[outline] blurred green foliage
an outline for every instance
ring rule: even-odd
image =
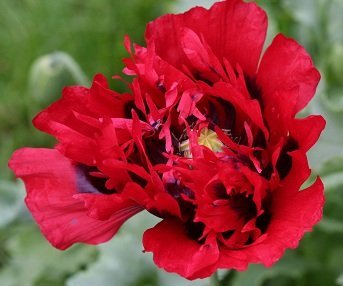
[[[125,34],[129,34],[135,42],[142,43],[146,23],[164,12],[171,1],[139,0],[120,1],[104,0],[61,0],[57,1],[41,0],[1,0],[0,5],[0,145],[0,165],[5,166],[10,154],[13,150],[22,146],[46,146],[54,143],[51,139],[33,128],[31,122],[32,118],[43,106],[29,95],[28,79],[31,67],[35,60],[41,56],[57,51],[62,51],[70,54],[90,78],[97,73],[101,72],[109,78],[113,75],[120,73],[123,67],[121,59],[127,55],[122,43]],[[1,177],[8,177],[10,174],[7,168],[1,168]],[[75,80],[68,80],[65,84],[76,84]],[[60,91],[64,85],[59,86]]]
[[[63,86],[79,83],[84,85],[99,71],[108,77],[120,73],[123,66],[121,59],[127,55],[122,44],[124,34],[128,34],[135,42],[142,43],[146,23],[166,11],[181,11],[197,4],[209,6],[214,0],[182,0],[176,1],[134,0],[124,1],[102,0],[61,0],[57,1],[39,0],[1,0],[0,5],[0,229],[0,286],[55,286],[59,285],[76,286],[98,285],[133,286],[204,286],[209,285],[207,279],[190,282],[156,269],[150,255],[141,253],[140,237],[144,229],[155,224],[149,215],[142,214],[131,220],[112,241],[96,247],[78,245],[65,252],[56,251],[42,237],[22,202],[25,192],[21,183],[10,181],[11,175],[6,167],[7,161],[14,149],[25,146],[52,146],[54,141],[48,136],[37,131],[32,127],[31,120],[36,113],[58,97]],[[296,251],[287,251],[285,256],[274,267],[267,269],[260,265],[251,265],[248,271],[237,273],[224,271],[219,273],[224,286],[320,286],[343,285],[343,92],[343,0],[258,0],[257,2],[267,10],[269,18],[268,44],[278,31],[296,39],[310,52],[322,74],[322,79],[316,97],[303,114],[318,113],[323,114],[327,121],[327,127],[319,142],[309,154],[314,176],[322,175],[326,189],[326,203],[323,219],[312,233],[307,234]],[[115,88],[121,90],[123,86],[112,83]]]

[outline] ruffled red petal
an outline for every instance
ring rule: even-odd
[[[37,149],[25,148],[16,151],[10,160],[9,165],[16,175],[24,181],[27,191],[26,203],[34,218],[39,225],[42,232],[50,242],[51,244],[60,249],[65,249],[75,243],[80,242],[91,244],[97,244],[109,240],[118,230],[123,223],[132,216],[143,209],[132,202],[126,201],[119,197],[114,198],[109,197],[105,203],[103,199],[106,195],[96,194],[83,195],[82,199],[78,198],[82,186],[78,185],[75,167],[70,160],[61,155],[58,151],[50,149]]]
[[[100,118],[108,117],[112,118],[125,116],[125,105],[128,99],[126,95],[120,95],[108,89],[107,80],[100,74],[95,76],[91,89],[79,86],[68,87],[63,90],[63,97],[41,112],[34,118],[33,123],[37,129],[52,135],[56,137],[59,142],[58,149],[68,157],[76,161],[90,165],[94,164],[95,157],[94,153],[95,145],[94,136],[96,132],[101,125]]]
[[[221,254],[220,261],[218,265],[219,268],[233,268],[239,270],[246,270],[248,263],[262,263],[266,266],[269,267],[279,260],[287,248],[296,248],[300,240],[303,236],[305,232],[311,231],[313,226],[321,219],[323,210],[324,200],[324,187],[319,177],[314,184],[308,188],[295,194],[285,189],[278,190],[274,195],[272,203],[270,222],[265,236],[261,238],[252,245],[240,250],[221,249]]]
[[[175,67],[180,68],[188,61],[181,44],[183,41],[183,29],[188,28],[195,32],[199,37],[203,37],[206,42],[220,61],[226,59],[235,67],[237,63],[242,67],[245,73],[249,75],[254,75],[256,70],[265,38],[267,26],[267,19],[264,11],[258,7],[255,3],[246,3],[240,0],[232,0],[215,3],[209,10],[199,7],[194,8],[184,14],[174,15],[169,14],[161,17],[149,24],[147,28],[146,35],[147,43],[148,47],[154,47],[157,55],[166,61],[173,64]]]
[[[321,133],[325,129],[326,122],[322,116],[318,115],[313,115],[302,119],[295,119],[290,126],[290,130],[289,130],[291,137],[295,139],[298,144],[300,149],[306,152],[317,142],[319,138]]]
[[[280,93],[289,92],[289,101],[296,100],[295,108],[295,112],[302,110],[314,96],[317,85],[320,79],[320,74],[314,66],[310,56],[308,54],[303,47],[293,40],[279,34],[273,41],[266,51],[262,59],[258,70],[257,79],[257,84],[262,93],[262,101],[270,105],[276,100]],[[276,105],[275,108],[281,107],[280,113],[284,113],[284,107]]]
[[[145,232],[143,238],[143,244],[146,251],[153,252],[154,262],[160,267],[169,272],[175,272],[191,280],[198,278],[204,278],[209,276],[216,270],[216,266],[219,256],[219,252],[217,244],[214,237],[209,236],[204,244],[200,244],[195,240],[190,238],[187,233],[187,229],[181,221],[174,219],[165,219],[152,228]]]

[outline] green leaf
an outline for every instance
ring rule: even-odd
[[[343,2],[340,0],[331,0],[325,2],[332,4],[330,5],[326,5],[326,8],[330,8],[328,10],[328,16],[330,20],[328,23],[328,30],[329,38],[332,43],[337,42],[343,43],[343,32],[342,34],[343,20],[342,16],[343,10]]]
[[[321,172],[321,176],[325,176],[330,174],[339,172],[343,171],[343,157],[336,157],[335,160],[331,160],[326,162],[322,167]]]
[[[343,158],[343,119],[342,114],[331,109],[325,104],[325,97],[321,96],[317,96],[311,103],[309,109],[311,114],[322,114],[326,121],[326,127],[320,138],[318,142],[308,153],[309,157],[310,165],[317,174],[325,173],[325,166],[331,161],[335,161],[339,158]],[[325,88],[323,85],[321,89]]]
[[[339,233],[343,234],[343,221],[335,219],[329,218],[324,217],[320,222],[317,227],[319,229],[326,232],[331,233]]]
[[[296,278],[300,277],[306,271],[307,267],[306,262],[302,259],[298,257],[293,253],[289,252],[276,264],[270,268],[265,268],[264,266],[255,264],[249,266],[249,269],[246,271],[237,273],[233,280],[232,286],[261,286],[267,281],[278,276],[283,276],[291,278]]]
[[[0,181],[0,228],[4,227],[10,223],[18,217],[20,213],[24,208],[24,200],[25,190],[24,192],[23,184],[19,182],[15,183],[8,181]]]
[[[140,280],[148,282],[143,286],[154,285],[157,279],[153,268],[149,262],[150,257],[142,253],[142,247],[138,244],[136,239],[130,234],[120,234],[109,242],[98,247],[100,254],[98,260],[85,271],[75,275],[72,278],[68,279],[67,286],[82,286],[105,285],[109,285],[136,286]]]
[[[105,285],[136,286],[157,286],[161,285],[166,286],[208,286],[208,280],[199,280],[191,282],[176,275],[167,273],[162,270],[157,269],[152,260],[151,254],[141,252],[143,248],[141,241],[141,236],[144,230],[154,225],[158,221],[151,214],[145,213],[141,213],[130,220],[112,240],[105,244],[98,246],[100,254],[98,260],[91,265],[84,271],[76,274],[67,280],[67,286],[90,286],[97,285],[101,286]]]
[[[0,271],[0,277],[1,285],[12,286],[36,286],[39,281],[54,281],[60,283],[68,276],[86,265],[96,257],[96,248],[83,245],[77,245],[64,252],[54,249],[44,238],[35,225],[31,223],[12,228],[12,235],[8,239],[6,243],[6,249],[9,256],[9,261]],[[52,283],[44,285],[54,285]]]
[[[331,191],[335,191],[333,190],[340,191],[341,188],[342,190],[343,184],[343,171],[339,172],[336,172],[322,177],[323,180],[326,191],[326,192]]]

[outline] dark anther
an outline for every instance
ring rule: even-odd
[[[156,130],[160,129],[159,128],[162,124],[160,119],[151,124],[152,127]]]
[[[156,83],[156,87],[163,93],[165,93],[167,91],[166,88],[161,81],[157,81]]]
[[[176,199],[182,198],[181,197],[181,195],[184,195],[192,199],[194,199],[194,194],[191,189],[181,184],[179,180],[175,180],[174,182],[169,182],[165,184],[166,191],[172,196]]]

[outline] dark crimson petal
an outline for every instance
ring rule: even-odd
[[[54,135],[60,143],[57,147],[62,153],[74,160],[81,162],[85,164],[90,165],[94,164],[95,159],[92,151],[95,146],[94,140],[86,135],[82,134],[64,123],[60,123],[51,119],[47,113],[43,110],[33,121],[36,128],[48,133]],[[75,119],[71,120],[67,118],[68,123],[75,121]],[[60,113],[63,113],[62,109]]]
[[[250,170],[252,169],[245,167],[241,167],[241,172],[245,174],[246,179],[250,182],[250,184],[254,186],[253,199],[254,202],[256,206],[257,212],[260,211],[264,197],[266,196],[267,188],[267,181],[261,176],[257,173]]]
[[[296,113],[296,108],[298,96],[298,89],[294,89],[292,90],[287,90],[277,91],[274,93],[273,100],[268,100],[263,102],[263,116],[268,126],[270,131],[270,135],[269,144],[273,145],[277,143],[280,139],[280,137],[287,136],[291,122],[293,121]]]
[[[321,133],[325,127],[326,122],[322,116],[317,115],[313,115],[302,119],[294,119],[290,127],[290,134],[293,139],[295,139],[299,146],[299,148],[306,152],[317,142]]]
[[[295,194],[287,192],[286,190],[281,190],[275,193],[272,204],[271,215],[271,220],[267,228],[267,234],[261,239],[257,240],[254,244],[240,250],[221,249],[221,255],[218,268],[231,268],[239,270],[246,270],[248,263],[256,263],[261,262],[267,267],[271,266],[280,259],[286,248],[296,248],[305,232],[311,231],[312,227],[321,219],[322,215],[324,200],[324,195],[323,193],[324,187],[319,177],[316,182],[308,188]]]
[[[266,138],[268,138],[269,134],[264,122],[261,109],[259,102],[255,99],[246,98],[246,97],[231,85],[223,82],[218,82],[212,87],[206,88],[206,91],[210,94],[214,96],[222,99],[231,103],[235,107],[236,111],[241,111],[245,118],[249,118],[254,124],[262,130]]]
[[[132,83],[131,88],[135,96],[135,103],[137,108],[145,114],[146,114],[146,109],[144,105],[143,98],[145,101],[146,93],[149,93],[156,102],[154,103],[161,107],[160,104],[165,100],[166,107],[170,107],[176,99],[177,93],[177,89],[184,90],[195,87],[194,82],[186,74],[169,63],[163,60],[152,50],[147,51],[145,48],[135,46],[135,54],[131,58],[124,61],[127,66],[123,73],[131,75],[135,75],[139,76]],[[168,93],[174,91],[175,99],[170,100]],[[161,93],[165,93],[165,99],[161,94]]]
[[[181,43],[184,53],[192,66],[201,79],[203,79],[209,82],[216,82],[221,78],[227,82],[230,81],[229,80],[220,62],[211,49],[205,45],[208,43],[203,43],[197,34],[193,31],[187,28],[186,28],[181,32],[182,41]]]
[[[136,183],[128,183],[122,193],[125,197],[134,201],[149,211],[159,216],[172,216],[181,218],[181,213],[180,208],[175,199],[171,195],[164,191],[159,191],[153,183],[149,183],[144,189]]]
[[[180,69],[187,61],[181,46],[182,38],[182,32],[184,27],[188,28],[194,31],[199,37],[203,36],[205,40],[219,60],[227,59],[234,68],[238,63],[243,69],[246,74],[251,75],[255,74],[265,38],[267,26],[267,19],[264,11],[258,7],[255,3],[245,3],[240,0],[233,0],[215,3],[209,10],[199,7],[194,8],[184,14],[174,15],[165,15],[150,23],[147,28],[146,35],[147,43],[148,47],[154,47],[157,53],[161,58]]]
[[[244,225],[244,217],[232,207],[230,205],[228,202],[223,200],[224,201],[223,205],[216,205],[216,202],[212,202],[207,204],[202,203],[198,207],[196,216],[194,220],[196,222],[202,222],[208,227],[212,229],[217,232],[223,232],[236,229]]]
[[[204,244],[201,244],[191,238],[187,231],[186,227],[181,221],[174,219],[165,219],[152,228],[145,232],[143,238],[143,244],[146,251],[153,252],[154,262],[160,267],[169,272],[175,272],[184,277],[191,280],[199,278],[204,278],[210,276],[216,270],[216,266],[219,256],[219,252],[215,237],[208,236]]]
[[[107,82],[105,78],[101,75],[95,76],[91,89],[79,86],[68,87],[63,90],[62,98],[41,112],[34,118],[33,123],[37,129],[55,136],[60,143],[58,148],[63,154],[72,159],[90,165],[94,164],[94,153],[93,149],[95,149],[94,135],[101,123],[99,119],[105,117],[120,117],[124,116],[124,108],[127,101],[127,96],[118,94],[108,89]]]
[[[83,103],[87,108],[88,112],[94,116],[95,118],[100,117],[109,117],[114,118],[121,117],[125,117],[126,113],[126,105],[134,98],[129,94],[121,94],[109,89],[108,85],[107,80],[102,74],[98,74],[94,77],[92,85],[90,89],[90,95],[88,99]]]
[[[81,200],[77,197],[79,192],[75,167],[70,160],[61,155],[58,151],[51,149],[37,149],[25,148],[16,151],[10,160],[9,165],[16,175],[24,181],[27,191],[26,203],[34,218],[39,225],[42,232],[50,242],[51,244],[60,249],[65,249],[75,243],[80,242],[92,244],[97,244],[109,240],[118,230],[123,223],[132,216],[142,210],[137,205],[129,202],[119,197],[109,197],[107,202],[97,196],[107,196],[90,194]]]
[[[87,210],[87,215],[92,218],[104,221],[111,220],[114,214],[117,214],[117,216],[124,215],[132,213],[124,222],[130,217],[144,209],[131,200],[127,200],[125,197],[120,194],[102,195],[104,194],[77,194],[73,196],[74,198],[84,202],[84,205]]]
[[[274,38],[272,43],[266,51],[262,59],[258,70],[257,79],[257,83],[258,87],[262,93],[262,99],[264,103],[269,104],[277,100],[280,92],[289,91],[289,100],[293,100],[296,99],[295,112],[302,110],[314,96],[317,85],[320,79],[320,74],[314,66],[310,56],[308,54],[303,47],[293,40],[291,40],[280,34]],[[279,112],[284,113],[283,106],[274,106],[277,108],[283,108]]]
[[[270,225],[268,228],[268,237],[260,246],[256,244],[256,249],[252,248],[254,252],[258,253],[262,263],[266,266],[270,266],[280,258],[286,248],[297,248],[299,243],[305,232],[311,231],[313,226],[321,219],[322,215],[325,198],[324,197],[324,187],[319,177],[314,184],[306,189],[298,192],[296,195],[291,194],[285,190],[277,192],[273,199],[271,211],[271,220]],[[264,254],[265,247],[269,247],[270,250]]]

